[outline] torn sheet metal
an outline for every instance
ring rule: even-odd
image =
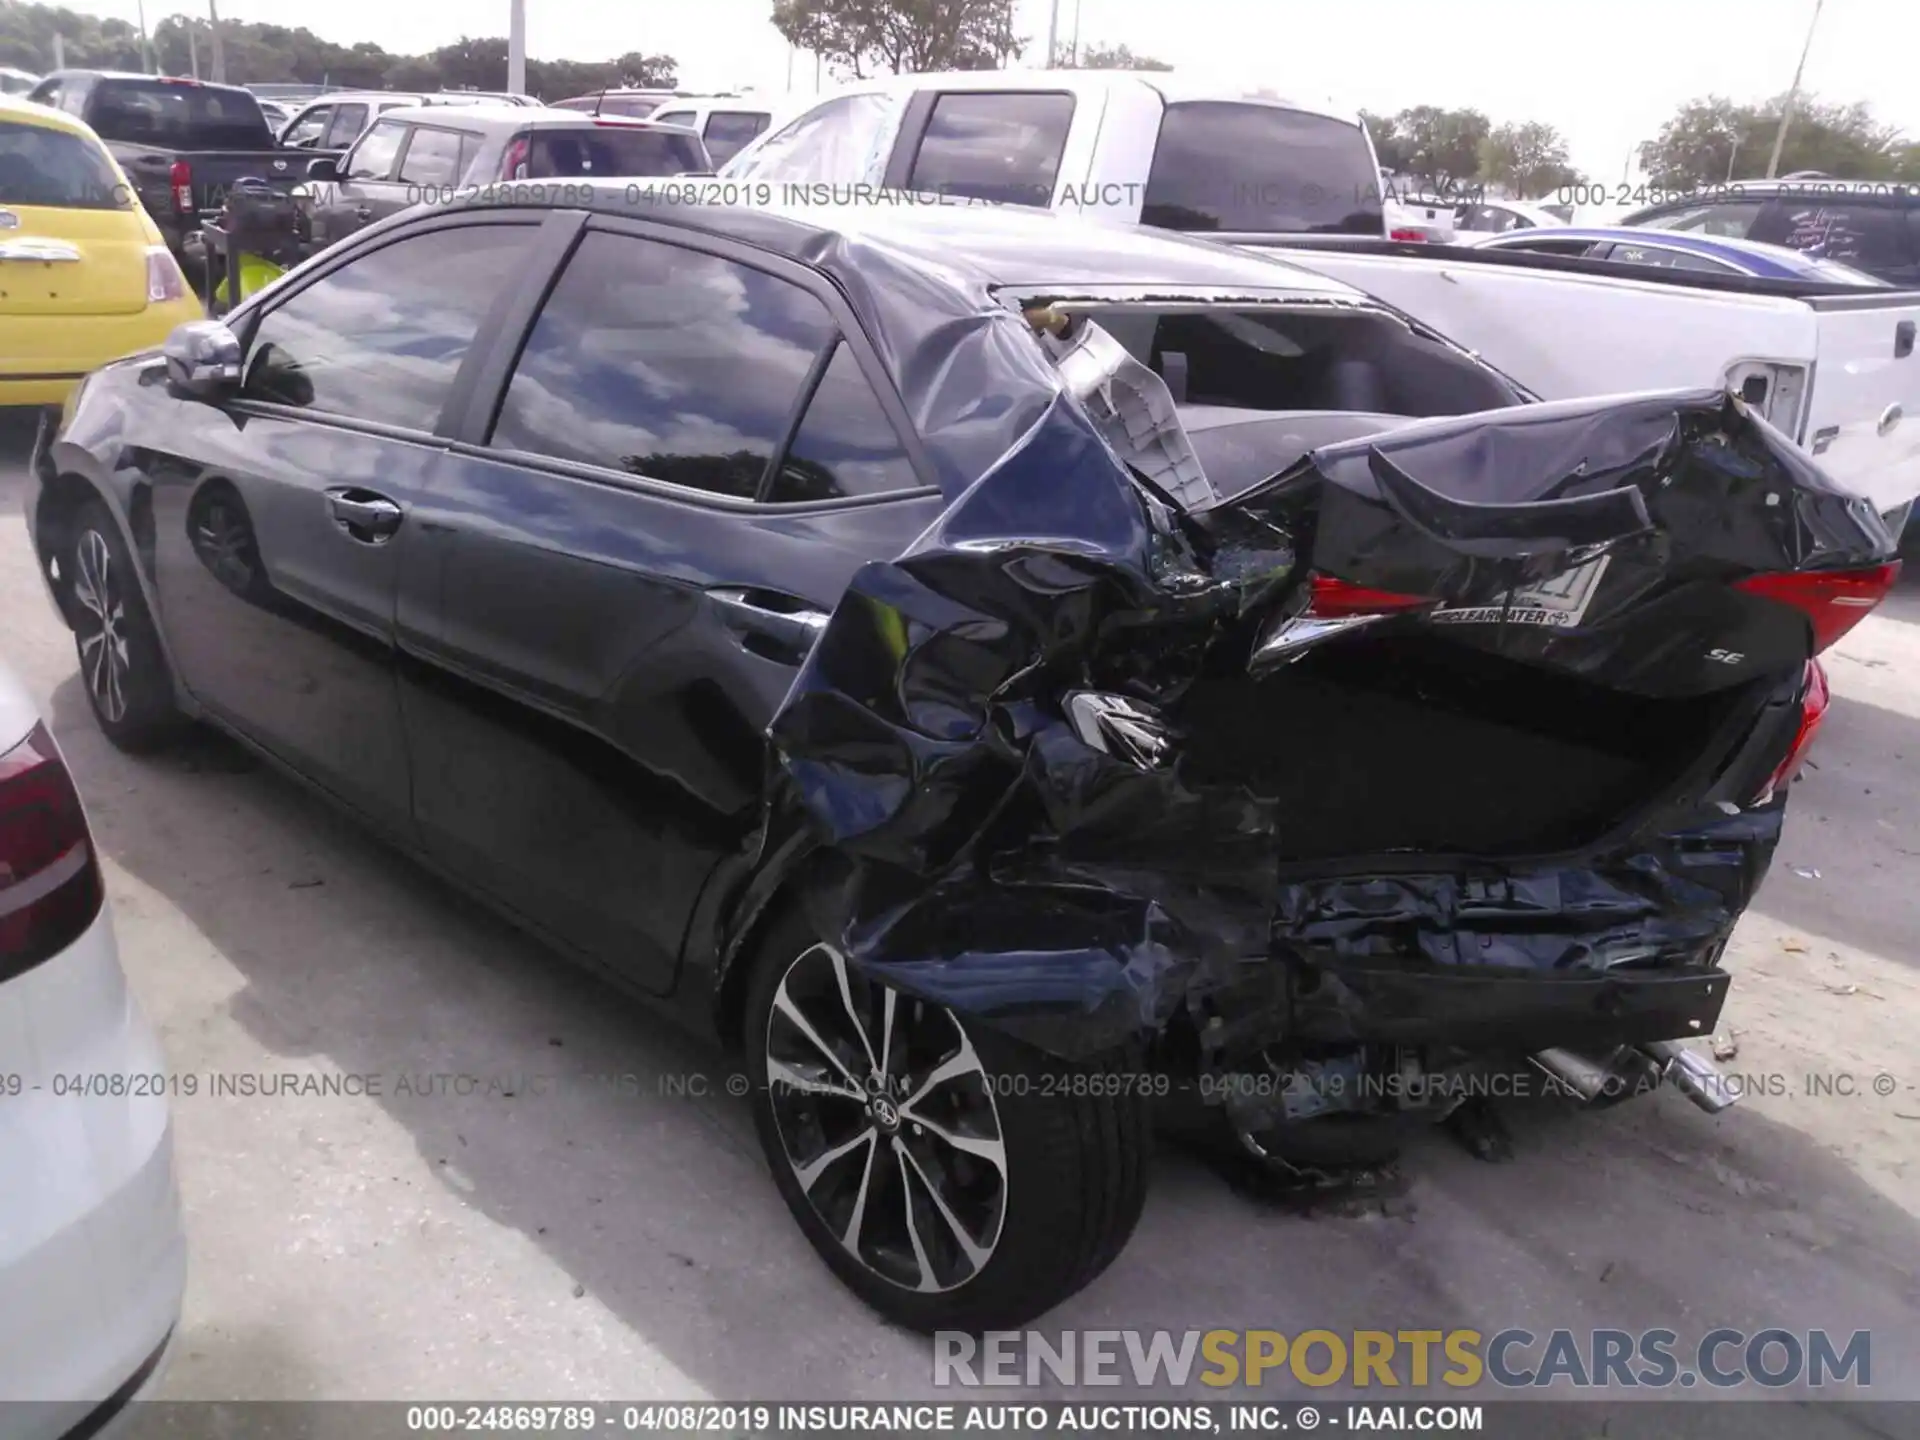
[[[1575,856],[1508,862],[1401,855],[1369,867],[1280,864],[1281,813],[1242,779],[1202,780],[1181,708],[1201,676],[1242,675],[1264,621],[1302,603],[1311,571],[1444,606],[1455,615],[1562,603],[1566,623],[1435,627],[1516,659],[1639,685],[1660,680],[1644,618],[1672,627],[1671,602],[1746,573],[1876,561],[1892,544],[1877,519],[1729,395],[1689,393],[1537,406],[1414,424],[1386,435],[1324,448],[1229,503],[1187,514],[1126,472],[1084,406],[1063,390],[1000,460],[897,560],[864,567],[838,607],[772,726],[780,802],[805,817],[834,877],[819,893],[851,958],[879,977],[1075,1059],[1160,1031],[1180,1012],[1255,1046],[1284,1035],[1435,1040],[1498,1032],[1531,1048],[1623,1007],[1650,1031],[1716,1008],[1714,959],[1772,859],[1781,804],[1747,805],[1789,741],[1805,654],[1783,659],[1736,717],[1744,740],[1678,780],[1666,804]],[[1134,728],[1126,747],[1101,738],[1115,715]],[[1432,606],[1389,623],[1431,626]]]
[[[1218,498],[1178,417],[1172,391],[1157,373],[1131,356],[1123,346],[1098,324],[1082,323],[1066,334],[1063,313],[1056,332],[1045,319],[1034,322],[1068,393],[1076,398],[1119,458],[1187,510],[1203,508]]]

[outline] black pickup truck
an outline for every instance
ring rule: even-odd
[[[186,239],[219,210],[233,181],[256,176],[282,190],[304,181],[309,161],[332,152],[281,148],[253,95],[242,88],[182,78],[90,70],[62,70],[46,76],[28,97],[83,119],[98,133],[124,169],[141,202],[162,231],[175,255],[186,259]]]

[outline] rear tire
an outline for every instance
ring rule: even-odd
[[[185,722],[175,703],[172,677],[130,555],[116,521],[103,502],[93,498],[78,510],[65,563],[72,568],[66,577],[72,601],[69,605],[83,689],[102,732],[116,748],[131,754],[151,753],[176,737]]]
[[[975,1021],[867,980],[792,912],[776,921],[763,945],[747,1001],[744,1043],[756,1127],[777,1187],[809,1241],[841,1281],[887,1319],[917,1331],[1016,1329],[1085,1287],[1116,1258],[1139,1221],[1147,1187],[1152,1138],[1147,1101],[1115,1071],[1057,1063]]]

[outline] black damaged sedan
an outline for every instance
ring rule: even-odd
[[[1816,654],[1878,603],[1896,570],[1882,522],[1733,396],[1692,392],[1541,405],[1448,341],[1333,281],[1224,247],[1035,214],[938,207],[835,213],[630,206],[618,194],[574,209],[499,202],[400,215],[325,253],[234,311],[90,377],[36,453],[30,529],[100,726],[123,749],[161,746],[191,717],[220,726],[549,943],[741,1047],[772,1176],[808,1239],[848,1286],[915,1328],[1014,1327],[1074,1292],[1116,1258],[1141,1212],[1157,1108],[1283,1171],[1362,1151],[1403,1122],[1445,1115],[1460,1076],[1527,1063],[1595,1102],[1674,1079],[1708,1107],[1722,1102],[1680,1040],[1711,1029],[1730,983],[1719,956],[1772,858],[1790,778],[1826,703]]]

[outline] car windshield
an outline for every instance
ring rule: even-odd
[[[42,126],[0,122],[0,205],[40,206],[87,209],[127,209],[131,200],[105,153],[81,135]]]
[[[585,127],[534,131],[524,178],[532,179],[586,175],[603,176],[660,176],[708,170],[707,156],[698,136],[692,133],[611,126]]]
[[[113,80],[101,82],[90,103],[88,117],[95,130],[105,139],[161,145],[176,149],[263,149],[272,147],[271,133],[255,99],[244,91],[207,87],[189,82]]]

